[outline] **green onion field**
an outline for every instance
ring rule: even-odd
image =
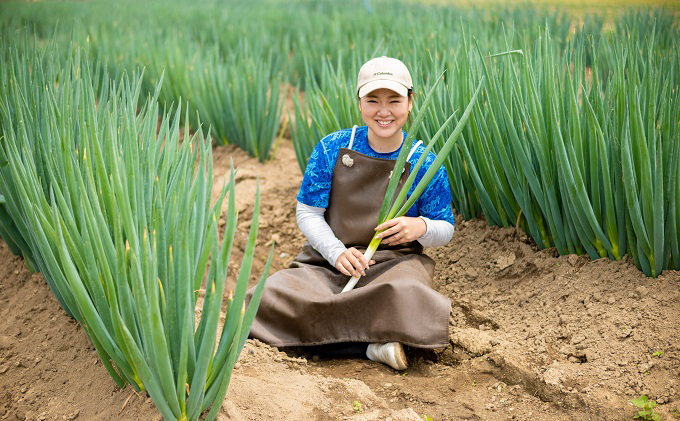
[[[328,0],[133,1],[0,1],[0,320],[0,420],[205,420],[250,419],[613,420],[634,419],[642,394],[657,403],[647,419],[680,419],[680,51],[680,3],[659,1],[519,2]],[[415,95],[412,137],[442,152],[456,211],[456,233],[450,245],[426,251],[437,263],[434,288],[452,299],[449,349],[415,354],[413,366],[404,376],[368,361],[327,359],[292,351],[285,354],[247,338],[267,276],[290,262],[305,241],[295,223],[295,197],[312,149],[327,133],[363,124],[357,105],[356,78],[361,63],[382,54],[401,59],[413,74]],[[246,288],[259,287],[249,304],[244,303]],[[451,114],[454,119],[436,136]]]

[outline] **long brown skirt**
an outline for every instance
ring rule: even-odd
[[[413,347],[428,348],[445,347],[448,343],[448,321],[451,307],[449,299],[430,288],[435,262],[426,255],[420,254],[421,247],[398,250],[378,250],[372,259],[377,262],[369,268],[352,291],[340,293],[349,278],[330,265],[316,250],[307,243],[290,267],[275,273],[266,280],[261,303],[249,336],[276,347],[319,345],[332,343],[355,342],[379,343],[396,341]],[[252,289],[247,296],[249,302]]]

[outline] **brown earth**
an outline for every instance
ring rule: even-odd
[[[629,261],[590,260],[573,255],[558,257],[553,249],[539,251],[523,232],[486,226],[485,220],[463,221],[457,217],[456,234],[448,246],[426,250],[437,262],[434,287],[451,298],[450,347],[437,351],[409,350],[410,368],[402,374],[378,363],[360,359],[327,359],[305,354],[287,355],[257,341],[248,342],[238,362],[219,419],[418,420],[629,420],[636,412],[629,400],[645,393],[657,402],[662,419],[680,419],[680,272],[669,270],[656,279],[647,279]],[[40,274],[32,274],[4,243],[0,244],[0,380],[0,420],[161,420],[150,399],[127,389],[117,390],[82,329],[62,311]],[[215,194],[219,192],[232,157],[237,168],[238,206],[241,217],[237,254],[242,253],[252,212],[258,178],[262,196],[260,241],[255,271],[259,276],[273,239],[276,243],[272,272],[284,268],[304,242],[294,220],[295,197],[301,178],[290,140],[284,139],[278,147],[274,159],[263,165],[231,146],[214,148]],[[233,259],[232,277],[238,266],[237,255]]]

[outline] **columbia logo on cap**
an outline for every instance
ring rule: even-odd
[[[389,72],[377,72],[373,74],[376,75],[389,75],[393,76],[393,73]]]

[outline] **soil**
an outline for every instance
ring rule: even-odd
[[[655,409],[665,420],[680,419],[680,271],[667,271],[655,280],[647,278],[629,261],[592,260],[574,255],[558,257],[554,249],[538,250],[522,231],[487,226],[483,219],[464,221],[457,216],[455,236],[448,246],[426,250],[438,262],[433,287],[452,299],[449,348],[434,351],[408,350],[410,366],[403,374],[381,364],[362,359],[329,359],[307,354],[287,354],[259,342],[249,340],[236,365],[228,393],[218,420],[288,420],[307,419],[330,420],[629,420],[637,411],[629,401],[643,394],[660,403]],[[0,251],[0,420],[162,420],[150,399],[127,389],[116,388],[82,329],[62,311],[40,274],[34,274],[1,242]],[[260,274],[272,243],[276,242],[272,272],[287,266],[304,242],[295,222],[295,197],[302,177],[289,139],[282,139],[272,159],[263,165],[231,145],[214,147],[215,195],[219,193],[232,158],[237,168],[237,205],[241,219],[235,253],[242,253],[259,180],[262,202],[258,252],[253,279]],[[232,278],[240,260],[232,257]]]

